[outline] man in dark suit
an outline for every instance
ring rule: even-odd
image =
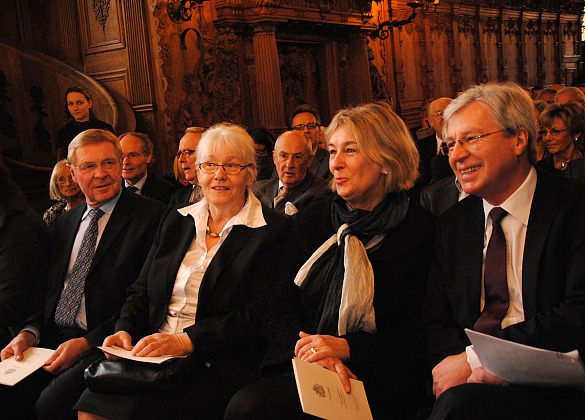
[[[198,202],[202,197],[202,192],[197,180],[196,153],[197,146],[205,129],[200,127],[188,127],[185,132],[179,143],[177,155],[180,164],[184,174],[185,179],[190,184],[180,188],[173,193],[170,200],[170,205]]]
[[[438,179],[433,178],[431,164],[431,160],[443,159],[448,162],[448,158],[441,153],[441,145],[443,142],[443,112],[453,99],[444,97],[434,100],[429,106],[429,113],[428,120],[430,125],[434,131],[428,136],[416,139],[415,143],[419,152],[420,161],[419,166],[419,180],[416,182],[423,187]]]
[[[329,169],[329,153],[323,148],[319,147],[320,138],[321,138],[320,118],[316,109],[306,104],[303,104],[296,107],[293,111],[290,120],[291,130],[298,131],[302,133],[307,139],[311,141],[312,147],[312,151],[314,156],[309,169],[315,174],[327,180],[332,178],[332,174]]]
[[[289,131],[280,135],[277,139],[273,153],[273,159],[279,178],[268,180],[264,180],[256,183],[253,188],[254,194],[267,206],[287,215],[292,215],[315,200],[330,195],[331,191],[328,186],[328,182],[313,173],[309,170],[313,157],[311,153],[312,144],[308,139],[297,131]]]
[[[585,209],[585,186],[566,179],[554,178],[534,168],[536,133],[532,102],[528,94],[515,84],[488,84],[472,88],[460,95],[445,111],[446,137],[451,165],[465,192],[471,195],[441,216],[437,232],[436,257],[429,279],[424,326],[430,363],[433,368],[433,390],[437,398],[431,419],[507,419],[582,418],[585,407],[585,392],[575,389],[512,385],[484,370],[464,332],[465,327],[487,333],[506,340],[560,352],[578,349],[582,357],[585,353],[585,225],[582,220]]]
[[[466,196],[459,188],[455,175],[442,179],[424,188],[421,193],[420,199],[420,203],[423,208],[437,216],[438,216],[456,204],[458,201]]]
[[[171,196],[176,189],[174,185],[165,179],[158,176],[152,172],[148,172],[148,164],[152,161],[153,147],[152,142],[147,134],[131,132],[118,136],[122,150],[122,176],[124,179],[124,186],[134,193],[160,201],[168,205]]]
[[[107,131],[92,129],[79,134],[69,145],[68,159],[70,171],[86,197],[86,205],[77,206],[59,218],[54,228],[53,249],[47,280],[47,292],[44,312],[40,311],[25,322],[22,330],[0,354],[3,360],[14,355],[16,360],[22,360],[24,351],[34,345],[56,349],[43,368],[10,389],[0,389],[0,410],[17,409],[19,418],[28,418],[38,396],[36,409],[38,418],[67,418],[73,415],[71,408],[85,387],[83,370],[100,355],[95,346],[101,345],[105,337],[113,332],[114,321],[125,300],[127,287],[136,279],[149,251],[159,219],[166,208],[162,203],[132,194],[122,187],[121,149],[117,138]],[[4,412],[7,419],[12,414]]]

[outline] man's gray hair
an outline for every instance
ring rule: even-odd
[[[489,111],[493,117],[496,124],[502,129],[506,130],[508,135],[515,135],[521,127],[526,129],[528,133],[528,146],[527,151],[530,164],[536,165],[536,127],[533,101],[525,90],[515,83],[507,82],[505,83],[489,83],[472,87],[458,95],[444,111],[444,124],[443,133],[444,139],[447,132],[451,116],[472,103],[479,103]]]
[[[151,155],[153,152],[153,144],[150,138],[147,134],[135,132],[128,132],[119,136],[118,139],[120,141],[127,136],[131,136],[139,138],[141,142],[143,150],[146,155]]]
[[[122,152],[119,141],[115,135],[109,131],[100,129],[88,129],[77,135],[71,142],[68,147],[68,152],[67,159],[70,165],[75,166],[75,152],[77,148],[92,144],[97,144],[106,142],[114,145],[118,159],[121,160]]]

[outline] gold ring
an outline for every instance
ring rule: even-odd
[[[313,354],[316,354],[317,352],[315,348],[313,347],[310,349]]]

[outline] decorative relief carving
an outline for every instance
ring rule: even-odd
[[[8,144],[13,144],[18,138],[17,128],[13,117],[8,111],[8,103],[11,102],[11,98],[8,92],[8,82],[4,73],[0,70],[0,140],[6,149]]]
[[[459,0],[462,5],[472,6],[476,7],[480,4],[482,7],[498,9],[509,9],[520,10],[541,11],[555,13],[561,12],[564,13],[578,14],[583,12],[583,8],[582,3],[578,2],[551,0],[480,0]]]
[[[315,63],[314,50],[307,48],[303,48],[293,45],[279,45],[278,50],[280,69],[283,102],[285,115],[290,115],[295,107],[300,104],[306,103],[316,106],[317,99],[314,94],[320,90],[320,86],[318,85],[317,70]]]
[[[234,30],[230,28],[218,28],[213,38],[203,37],[203,44],[204,48],[193,72],[186,74],[183,79],[183,91],[187,93],[185,99],[181,102],[179,112],[179,123],[182,127],[195,126],[202,126],[206,127],[218,122],[225,121],[241,123],[241,104],[240,81],[237,40]]]
[[[95,19],[101,24],[103,30],[105,31],[105,27],[107,20],[109,16],[110,6],[110,0],[93,0],[93,10],[95,15]]]
[[[370,81],[371,79],[373,99],[377,101],[380,100],[390,100],[390,96],[387,84],[383,77],[380,74],[374,62],[374,52],[368,45],[367,50],[369,63]]]

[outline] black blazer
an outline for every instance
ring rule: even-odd
[[[171,205],[181,205],[189,203],[190,197],[193,191],[193,185],[189,184],[178,189],[174,191],[171,195],[169,203]]]
[[[166,207],[162,203],[131,193],[122,188],[122,193],[111,215],[97,247],[85,284],[85,301],[88,331],[84,336],[92,346],[101,345],[105,337],[113,333],[114,321],[125,300],[127,287],[136,279],[150,248],[158,222]],[[25,323],[34,322],[41,331],[56,329],[54,322],[54,315],[66,275],[74,242],[86,205],[82,204],[77,206],[60,216],[55,225],[53,243],[53,248],[48,277],[48,292],[45,303],[44,320],[41,312]]]
[[[459,197],[459,191],[455,183],[455,175],[445,178],[433,183],[422,190],[420,198],[420,203],[423,208],[437,216],[438,216],[448,209],[457,204]]]
[[[375,275],[374,304],[377,332],[373,334],[363,331],[356,331],[343,336],[349,344],[351,357],[347,365],[364,383],[374,418],[386,418],[390,412],[397,418],[407,418],[406,413],[416,408],[423,388],[425,370],[423,342],[419,324],[429,267],[433,250],[434,217],[423,210],[417,203],[410,201],[408,213],[402,223],[389,231],[378,248],[367,253]],[[265,334],[269,345],[267,354],[263,362],[263,374],[270,375],[291,370],[291,359],[294,355],[294,347],[300,330],[315,335],[319,322],[317,312],[319,303],[308,299],[293,282],[296,273],[317,248],[335,233],[331,218],[331,200],[320,200],[301,211],[294,217],[292,233],[282,253],[282,265],[274,291],[269,302],[269,311],[266,317]]]
[[[326,180],[332,179],[332,174],[329,168],[329,154],[326,150],[319,147],[315,154],[309,170],[316,175],[321,177]]]
[[[545,349],[564,352],[579,349],[581,356],[585,354],[585,261],[585,186],[577,181],[554,177],[537,169],[537,184],[531,207],[525,243],[522,273],[522,292],[525,321],[508,327],[494,334],[500,338]],[[425,308],[425,332],[429,361],[433,367],[447,356],[461,353],[469,343],[463,329],[472,328],[480,313],[480,305],[484,232],[484,216],[482,199],[470,195],[440,217],[436,240],[436,259],[431,270]]]
[[[275,244],[282,240],[290,219],[263,206],[263,212],[267,225],[259,228],[252,229],[242,225],[234,226],[208,267],[202,281],[199,292],[195,325],[185,329],[195,347],[195,355],[206,361],[222,354],[228,354],[248,365],[253,364],[263,354],[258,344],[261,305],[275,275],[278,270],[278,259],[271,255]],[[165,319],[178,269],[196,234],[193,217],[183,216],[177,212],[177,207],[171,206],[163,218],[156,234],[154,243],[138,279],[128,290],[128,296],[116,325],[116,331],[127,330],[135,343],[143,336],[157,332]]]
[[[294,204],[297,209],[300,210],[308,205],[312,202],[317,199],[331,196],[332,193],[329,187],[329,182],[318,176],[315,175],[308,169],[305,179],[300,184],[288,191],[286,197],[278,203],[275,210],[280,213],[284,213],[286,201]],[[255,184],[252,189],[253,193],[259,198],[262,203],[271,208],[274,208],[274,199],[278,193],[279,183],[279,178],[262,181]]]
[[[149,172],[140,193],[143,196],[169,204],[170,199],[172,194],[176,191],[176,187],[170,182],[165,179],[160,177],[153,173]]]

